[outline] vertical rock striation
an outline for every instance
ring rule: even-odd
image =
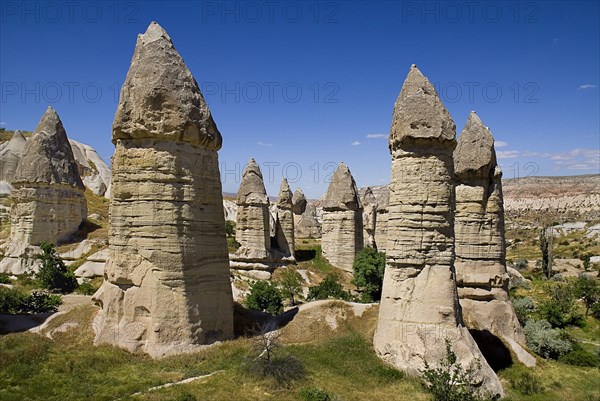
[[[482,350],[496,360],[511,358],[509,352],[502,356],[501,347],[489,336],[495,336],[511,347],[519,357],[526,354],[519,344],[525,344],[525,339],[509,298],[508,289],[509,276],[506,269],[504,227],[504,215],[501,180],[502,173],[497,164],[493,137],[489,129],[485,127],[475,112],[471,112],[467,122],[458,140],[458,144],[454,154],[454,163],[457,182],[456,191],[455,233],[456,273],[459,297],[465,323],[475,336]],[[536,362],[532,357],[522,361],[527,363]]]
[[[237,205],[236,240],[240,245],[234,256],[235,260],[262,262],[261,261],[269,261],[271,249],[269,201],[264,184],[262,174],[258,165],[252,157],[244,171],[241,184],[237,194]]]
[[[26,244],[38,245],[42,242],[58,243],[66,240],[79,229],[80,225],[87,215],[87,210],[83,184],[63,125],[54,108],[48,107],[41,119],[30,140],[25,143],[24,150],[12,177],[13,190],[11,194],[11,241]],[[22,139],[15,134],[18,142],[22,145]]]
[[[4,181],[10,184],[14,179],[18,164],[25,150],[26,140],[22,133],[17,130],[14,133],[11,139],[0,151],[0,181]]]
[[[345,271],[352,272],[354,259],[357,253],[363,248],[362,205],[360,201],[356,184],[347,166],[342,161],[331,179],[323,204],[322,241],[322,248],[323,256],[333,265]]]
[[[174,47],[168,34],[154,21],[143,35],[139,35],[130,68],[122,88],[111,136],[116,147],[113,160],[109,239],[109,251],[104,282],[93,298],[102,308],[95,319],[96,343],[108,343],[133,351],[143,351],[155,358],[194,350],[200,345],[231,338],[233,334],[233,302],[229,276],[227,245],[225,235],[222,192],[217,151],[221,148],[222,138],[193,76]]]
[[[293,207],[293,196],[286,178],[283,178],[280,188],[277,204],[276,241],[279,251],[283,252],[283,257],[294,259],[295,247],[294,240],[295,242]]]
[[[368,187],[365,192],[362,198],[363,210],[363,232],[364,246],[377,249],[377,245],[375,240],[375,236],[377,221],[377,201],[370,187]]]
[[[425,361],[435,368],[445,355],[445,339],[449,340],[460,364],[468,366],[480,360],[482,367],[476,371],[482,388],[493,395],[503,395],[501,383],[487,363],[470,334],[463,324],[457,293],[453,263],[454,255],[453,202],[453,152],[456,146],[454,122],[431,84],[413,64],[395,104],[389,142],[392,159],[392,177],[390,187],[387,256],[382,298],[374,343],[375,349],[384,360],[409,373],[418,375],[425,366]]]

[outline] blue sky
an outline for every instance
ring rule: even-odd
[[[3,128],[32,130],[48,104],[57,109],[70,137],[95,147],[106,161],[112,156],[111,126],[118,100],[119,88],[125,77],[137,38],[154,19],[168,31],[175,45],[202,88],[225,142],[220,155],[224,191],[236,192],[244,165],[251,156],[261,165],[269,194],[276,196],[283,173],[289,177],[293,189],[301,187],[309,197],[317,197],[327,190],[327,180],[337,162],[344,161],[351,169],[359,186],[384,184],[390,177],[390,160],[387,141],[393,106],[410,65],[414,62],[433,83],[454,119],[459,134],[471,109],[477,113],[494,134],[504,177],[600,173],[600,10],[598,1],[526,1],[522,2],[418,1],[377,2],[345,1],[228,2],[212,1],[119,1],[30,2],[4,1],[0,2],[0,121]]]

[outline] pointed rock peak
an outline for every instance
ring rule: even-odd
[[[9,143],[22,143],[26,142],[26,139],[20,130],[16,130],[13,134]]]
[[[174,46],[167,32],[154,21],[144,34],[139,35],[130,67],[122,87],[120,99],[113,125],[113,142],[120,140],[151,139],[176,142],[185,142],[212,150],[219,150],[222,144],[222,139],[208,107],[193,76]]]
[[[408,139],[414,140],[425,141],[430,145],[437,143],[446,145],[452,150],[455,145],[455,139],[456,127],[449,113],[441,101],[434,87],[413,63],[394,106],[392,126],[390,132],[390,149],[393,150],[402,147]]]
[[[351,173],[347,166],[342,162],[338,167],[333,176],[330,183],[322,206],[326,209],[353,210],[359,210],[362,206],[359,199],[357,186]]]
[[[37,126],[35,133],[30,140],[26,141],[23,152],[23,156],[19,162],[15,175],[14,182],[29,183],[64,184],[83,189],[83,185],[66,132],[58,115],[53,108],[48,107]]]
[[[486,127],[475,112],[471,112],[463,130],[458,139],[458,144],[454,153],[454,157],[455,173],[463,180],[469,176],[485,178],[489,175],[496,165],[496,156],[494,146],[494,139],[489,128]]]
[[[263,177],[260,168],[254,159],[251,158],[243,173],[242,180],[237,196],[237,200],[238,204],[256,203],[265,204],[269,204],[268,198],[264,184]]]
[[[307,205],[307,200],[305,196],[305,195],[301,189],[298,189],[294,192],[292,200],[293,204],[293,213],[297,215],[301,215],[305,212]]]
[[[293,195],[288,183],[287,179],[284,177],[281,183],[278,198],[278,206],[282,208],[288,208],[288,209],[292,208],[293,202]]]
[[[373,192],[371,187],[367,187],[363,196],[363,205],[373,205],[377,206],[377,200]]]

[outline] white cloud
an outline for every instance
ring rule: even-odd
[[[0,122],[0,126],[5,126],[6,124],[6,122],[2,122],[4,121]]]
[[[261,142],[260,141],[257,143],[259,146],[268,147],[272,147],[273,145],[274,144]]]
[[[598,85],[590,84],[583,84],[578,87],[578,90],[583,90],[596,88],[597,86]]]
[[[503,141],[496,140],[495,142],[494,140],[494,144],[496,148],[506,147],[508,144],[507,142]]]
[[[519,151],[514,150],[511,150],[507,151],[498,151],[497,153],[497,157],[500,159],[507,159],[519,157],[520,153]]]
[[[357,141],[355,141],[351,143],[352,146],[356,146],[361,145],[361,142]]]
[[[386,138],[389,136],[386,134],[367,134],[366,137],[370,139],[381,138]]]

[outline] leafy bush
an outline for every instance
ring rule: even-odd
[[[513,267],[518,270],[523,270],[527,268],[528,267],[528,263],[526,259],[522,258],[518,258],[514,263]]]
[[[525,335],[528,346],[537,354],[545,358],[557,359],[566,354],[572,349],[572,343],[557,329],[553,329],[550,323],[545,320],[528,320],[523,330]]]
[[[509,382],[512,388],[516,390],[525,395],[530,395],[539,393],[543,392],[543,387],[539,379],[535,376],[528,370],[525,368],[519,367],[511,370],[507,376]]]
[[[8,284],[12,283],[12,281],[9,274],[5,273],[0,273],[0,284]]]
[[[86,280],[79,285],[76,291],[78,293],[84,295],[92,295],[99,289],[93,285],[89,280]]]
[[[246,300],[246,305],[249,309],[268,313],[274,315],[280,314],[283,310],[282,296],[278,288],[273,283],[266,281],[257,281],[252,286],[249,294]]]
[[[567,364],[576,366],[593,367],[600,367],[600,360],[599,356],[591,352],[587,351],[576,345],[573,350],[560,357],[559,361]]]
[[[331,401],[331,397],[324,391],[320,389],[316,388],[305,388],[300,391],[300,397],[305,401]]]
[[[350,300],[351,296],[349,292],[344,290],[342,286],[339,282],[339,276],[332,274],[328,274],[320,284],[313,286],[309,287],[309,290],[307,298],[309,300],[319,300],[331,298],[338,299],[346,300]]]
[[[427,361],[425,361],[425,368],[422,373],[427,385],[428,390],[433,396],[433,401],[474,401],[483,400],[476,387],[477,381],[475,378],[475,372],[481,366],[470,366],[466,369],[457,362],[457,356],[453,351],[449,339],[446,339],[446,357],[439,361],[440,366],[437,368],[431,368]]]
[[[35,291],[30,294],[23,293],[20,289],[12,288],[0,287],[0,313],[15,314],[34,314],[51,312],[55,312],[62,302],[60,295],[56,295]]]
[[[517,317],[522,326],[529,318],[531,314],[537,310],[534,300],[530,297],[519,297],[521,298],[516,298],[512,300],[513,307]]]
[[[43,252],[38,257],[42,263],[36,276],[42,287],[52,291],[57,291],[63,293],[68,293],[77,288],[77,282],[74,274],[68,270],[61,258],[57,254],[54,245],[47,243],[42,243],[40,246]]]
[[[227,237],[231,237],[235,236],[236,224],[235,222],[228,220],[226,220],[225,225],[225,229]]]
[[[289,301],[291,305],[296,305],[296,299],[302,297],[302,284],[304,281],[302,277],[298,271],[294,268],[289,267],[282,270],[278,281],[278,285],[280,286],[282,296]]]
[[[362,302],[370,302],[379,301],[381,297],[385,264],[385,254],[381,252],[377,252],[374,248],[366,247],[357,254],[353,264],[354,276],[352,283],[357,286],[362,295]]]
[[[549,322],[554,327],[562,328],[571,325],[581,326],[584,322],[583,316],[578,311],[576,303],[576,298],[574,288],[567,283],[549,286],[546,291],[550,298],[541,304],[540,310],[541,316]]]
[[[583,276],[579,276],[575,284],[574,293],[575,296],[583,301],[585,305],[585,316],[587,317],[591,308],[596,304],[600,302],[600,286],[597,280]]]

